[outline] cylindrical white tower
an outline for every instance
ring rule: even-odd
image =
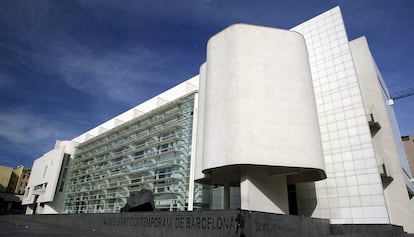
[[[304,38],[297,32],[240,24],[229,27],[211,38],[208,43],[206,67],[201,69],[200,84],[200,104],[198,131],[202,132],[202,142],[197,144],[197,149],[202,149],[202,152],[197,152],[198,165],[202,165],[201,169],[204,175],[199,181],[203,183],[223,185],[241,185],[241,204],[243,209],[280,213],[288,213],[287,192],[287,182],[314,181],[326,178],[317,115],[307,51]]]

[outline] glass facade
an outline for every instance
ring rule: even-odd
[[[103,213],[118,212],[127,202],[130,192],[145,189],[151,190],[154,195],[155,208],[159,210],[186,210],[188,197],[192,137],[194,100],[195,94],[193,93],[175,100],[140,116],[81,144],[77,148],[75,155],[70,167],[70,175],[67,184],[64,202],[64,213]],[[194,190],[194,208],[208,207],[209,200],[208,190],[202,186],[196,184]]]

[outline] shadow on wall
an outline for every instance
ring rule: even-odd
[[[275,191],[275,188],[274,183],[269,181],[274,176],[266,175],[265,176],[265,172],[261,172],[255,171],[257,172],[253,172],[248,175],[250,182],[255,186],[270,200],[285,213],[289,213],[289,206],[286,199],[288,194],[287,193],[287,186],[286,189],[286,196],[282,195],[281,195],[277,191],[277,187]]]
[[[307,182],[305,183],[300,183],[296,184],[296,192],[298,211],[298,215],[304,216],[307,217],[311,217],[316,208],[317,204],[316,190],[314,182]]]

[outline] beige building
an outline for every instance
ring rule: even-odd
[[[1,166],[0,167],[0,192],[9,192],[10,189],[9,184],[13,174],[13,169],[9,167]]]
[[[30,174],[31,169],[27,167],[22,166],[18,166],[18,167],[14,169],[10,167],[2,166],[0,166],[0,192],[7,192],[11,193],[24,194],[25,188],[27,186]]]
[[[31,173],[31,168],[26,167],[22,166],[19,166],[13,171],[16,176],[14,185],[15,189],[14,188],[14,193],[20,194],[24,194],[26,186],[28,185],[30,173]]]

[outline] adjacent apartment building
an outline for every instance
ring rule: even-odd
[[[27,167],[21,166],[16,167],[18,168],[13,168],[4,166],[0,166],[0,192],[6,192],[20,194],[24,194],[26,186],[27,186],[31,170],[32,169]]]
[[[330,219],[331,223],[389,223],[403,226],[407,232],[414,232],[414,185],[400,136],[388,91],[370,52],[367,41],[364,37],[349,41],[339,6],[288,30],[241,24],[230,26],[211,38],[207,47],[207,59],[200,69],[200,74],[117,116],[69,141],[57,142],[55,148],[35,161],[23,203],[28,205],[27,213],[82,213],[117,212],[125,205],[130,192],[146,189],[153,191],[156,208],[160,210],[185,210],[239,207],[250,210],[299,215]]]

